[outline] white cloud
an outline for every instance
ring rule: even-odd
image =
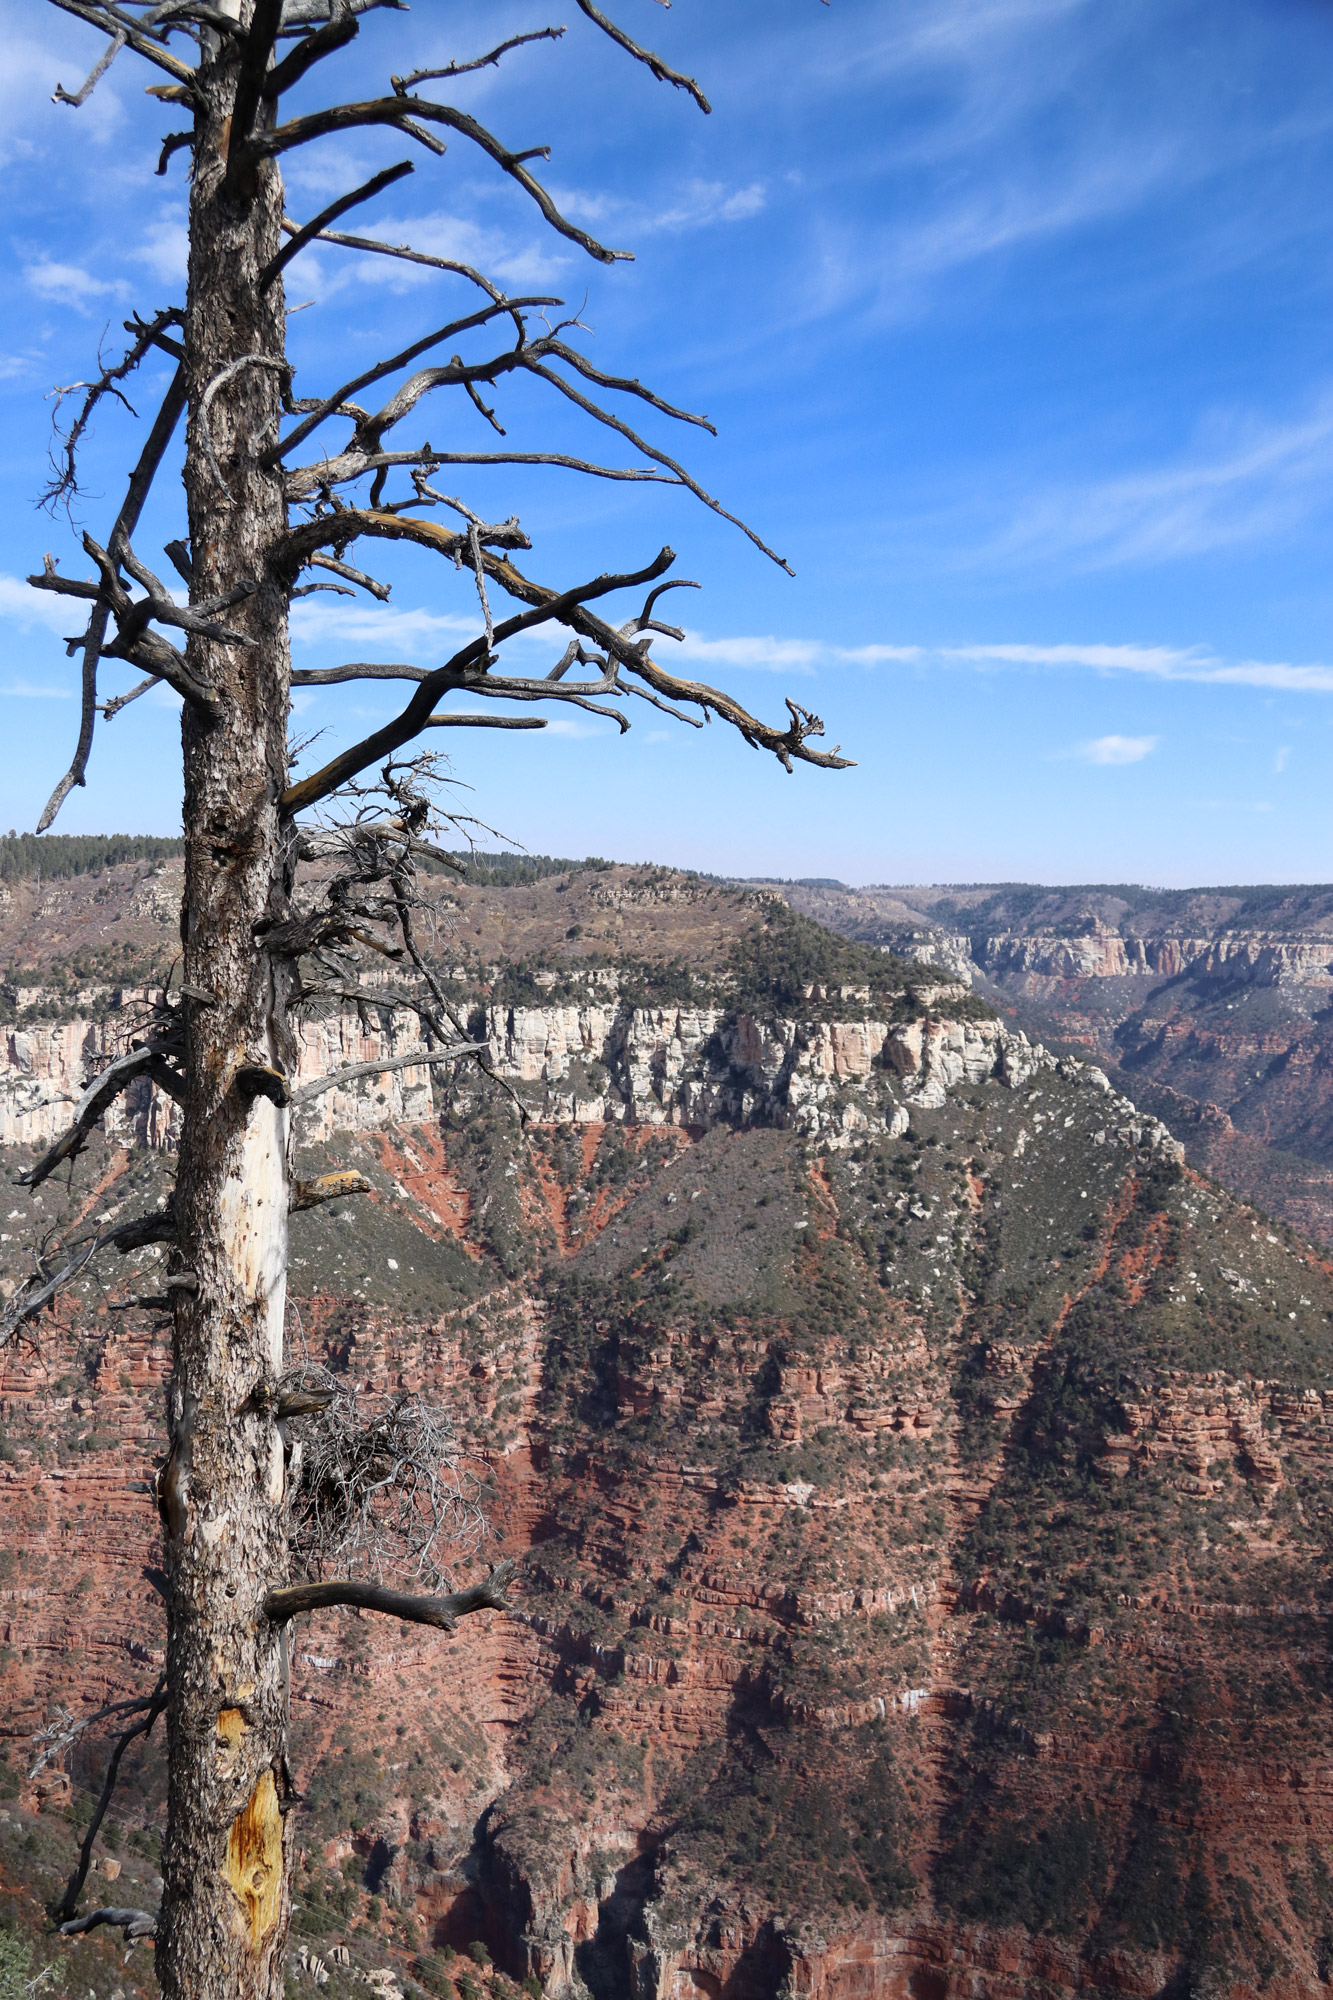
[[[889,663],[905,664],[918,662],[926,657],[928,649],[915,645],[870,644],[858,647],[834,649],[837,658],[847,663],[871,666]]]
[[[1292,745],[1279,746],[1274,755],[1273,766],[1274,772],[1280,774],[1286,769],[1291,753]]]
[[[943,275],[950,271],[1042,239],[1067,234],[1132,207],[1168,178],[1175,156],[1163,146],[1153,152],[1091,159],[1053,186],[1049,180],[1002,180],[982,193],[954,203],[885,237],[875,263],[886,286]]]
[[[364,232],[391,243],[407,243],[426,254],[466,263],[513,287],[548,288],[571,261],[566,254],[554,250],[543,238],[517,242],[509,229],[489,229],[473,220],[438,210],[422,216],[379,223]],[[414,267],[377,257],[362,259],[362,276],[369,276],[368,266],[375,266],[380,284],[384,282],[386,270],[409,273]],[[421,266],[415,268],[427,277],[431,274]]]
[[[1090,764],[1104,766],[1122,766],[1141,762],[1157,748],[1161,738],[1154,736],[1130,736],[1110,734],[1077,745],[1065,754]]]
[[[819,642],[791,639],[780,640],[772,636],[710,639],[688,630],[684,641],[678,644],[663,642],[662,657],[673,662],[680,661],[706,667],[711,665],[803,673],[810,673],[826,650]]]
[[[139,245],[129,253],[135,262],[145,266],[152,274],[168,284],[183,284],[186,275],[188,256],[188,230],[184,214],[165,213],[145,228]]]
[[[365,644],[382,654],[393,649],[415,662],[424,654],[434,653],[461,634],[470,636],[476,633],[478,619],[385,605],[370,605],[322,596],[298,601],[291,609],[291,631],[294,642],[307,646],[335,642],[343,648]]]
[[[72,693],[70,689],[37,685],[22,682],[0,687],[0,696],[22,698],[61,699],[72,699]]]
[[[611,721],[602,721],[594,718],[586,722],[566,715],[544,715],[547,734],[572,739],[587,739],[604,737],[609,727],[616,727]]]
[[[81,624],[80,609],[69,600],[47,592],[36,590],[20,577],[0,573],[0,617],[18,624],[23,629],[41,627],[63,636]]]
[[[44,255],[24,266],[23,275],[26,284],[41,298],[70,307],[85,314],[90,311],[92,301],[109,297],[126,298],[129,290],[123,281],[98,279],[81,266],[56,260]]]
[[[551,293],[572,259],[537,237],[525,241],[504,229],[489,229],[468,219],[442,211],[415,217],[375,218],[358,226],[355,220],[344,226],[357,234],[470,266],[513,291]],[[291,286],[315,291],[320,298],[330,298],[350,286],[371,286],[378,292],[402,292],[440,283],[440,273],[431,267],[334,246],[319,246],[304,250],[291,270]]]

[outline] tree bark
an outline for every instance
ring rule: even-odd
[[[256,462],[276,433],[286,356],[283,284],[259,290],[259,270],[281,250],[282,183],[271,162],[233,195],[222,184],[239,63],[215,45],[199,74],[205,106],[197,113],[185,341],[190,396],[185,469],[195,602],[245,584],[257,586],[226,617],[251,640],[244,646],[190,637],[190,668],[222,697],[213,719],[186,705],[183,721],[185,876],[182,935],[186,984],[214,997],[208,1005],[188,1000],[185,1101],[175,1208],[179,1248],[173,1267],[198,1282],[176,1290],[170,1457],[159,1481],[169,1582],[170,1787],[157,1972],[169,2000],[280,2000],[290,1904],[286,1652],[282,1632],[262,1613],[266,1593],[288,1581],[283,1454],[271,1394],[282,1371],[289,1195],[289,1110],[250,1088],[246,1070],[293,1071],[288,968],[255,946],[265,924],[285,919],[291,880],[279,810],[287,774],[288,649],[286,588],[269,561],[287,523],[280,475]],[[235,362],[236,367],[205,406],[205,392]]]

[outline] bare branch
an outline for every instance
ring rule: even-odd
[[[444,465],[465,466],[536,465],[557,467],[612,481],[685,485],[684,481],[667,472],[646,468],[614,468],[563,453],[541,452],[441,452],[425,446],[420,451],[364,455],[354,451],[294,470],[285,480],[288,499],[297,501],[313,492],[359,479],[369,472],[403,466],[418,468],[428,473]],[[518,546],[531,546],[525,538]],[[417,505],[415,500],[400,505]]]
[[[72,764],[52,794],[38,822],[37,832],[45,832],[51,825],[72,788],[86,784],[86,769],[92,745],[97,709],[97,664],[103,650],[110,608],[100,603],[92,614],[84,641],[80,732]],[[156,473],[187,400],[186,370],[179,365],[146,441],[112,531],[111,542],[113,549],[132,534]]]
[[[275,101],[295,84],[316,63],[354,40],[359,32],[359,24],[351,10],[343,10],[340,17],[332,14],[327,23],[303,39],[295,49],[269,72],[263,83],[263,96],[266,101]]]
[[[497,65],[504,55],[517,47],[543,40],[558,40],[567,32],[563,25],[516,35],[481,57],[465,63],[454,62],[442,68],[418,70],[405,77],[392,76],[391,82],[396,92],[411,90],[424,81],[446,79],[476,71],[487,66]]]
[[[156,1690],[149,1696],[131,1698],[110,1704],[77,1722],[73,1722],[69,1710],[64,1710],[56,1722],[36,1732],[33,1741],[45,1743],[45,1749],[27,1775],[31,1783],[49,1763],[87,1730],[110,1717],[141,1713],[151,1707],[162,1685],[160,1681]]]
[[[338,12],[345,10],[358,15],[384,6],[397,11],[407,11],[406,0],[285,0],[282,32],[284,36],[335,18]]]
[[[315,240],[372,254],[385,255],[465,277],[482,289],[494,300],[501,301],[504,296],[502,290],[475,268],[462,262],[417,251],[406,245],[391,245],[377,240],[322,230]],[[297,224],[285,217],[282,227],[290,233],[297,233]]]
[[[266,290],[292,259],[331,222],[416,170],[412,161],[404,161],[376,175],[366,183],[335,201],[317,215],[311,222],[296,230],[289,241],[261,272],[258,285],[259,292]]]
[[[279,1384],[279,1408],[313,1407],[314,1420],[292,1424],[288,1432],[290,1533],[294,1558],[317,1578],[330,1568],[347,1580],[354,1574],[380,1586],[406,1579],[415,1590],[447,1591],[453,1582],[443,1556],[470,1554],[487,1534],[479,1485],[452,1425],[443,1411],[410,1392],[364,1399],[355,1386],[307,1362]]]
[[[293,814],[312,805],[362,770],[410,741],[426,724],[438,698],[459,687],[479,685],[469,670],[479,668],[486,657],[485,639],[479,638],[462,649],[440,668],[427,675],[401,715],[287,791],[282,801],[284,810]],[[529,585],[507,564],[487,555],[486,567],[513,595],[526,597],[532,607],[495,627],[494,639],[498,645],[523,630],[553,619],[567,621],[577,606],[612,592],[655,579],[675,560],[673,551],[665,549],[639,573],[605,575],[560,594]],[[365,532],[418,541],[452,552],[463,538],[445,533],[435,523],[364,513],[354,517]],[[327,533],[350,524],[345,513],[331,523],[322,520],[292,532],[295,541],[317,530]]]
[[[302,1613],[344,1604],[453,1632],[458,1617],[487,1609],[510,1611],[511,1607],[504,1593],[513,1580],[517,1566],[511,1558],[494,1567],[485,1583],[447,1595],[429,1596],[405,1593],[373,1584],[350,1581],[312,1582],[269,1591],[264,1602],[265,1616],[279,1625]]]
[[[648,640],[634,636],[642,621],[633,621],[628,633],[607,623],[588,608],[591,601],[609,591],[656,579],[675,557],[667,550],[638,575],[604,579],[558,594],[522,575],[509,560],[485,555],[486,574],[531,610],[495,628],[496,645],[536,624],[554,619],[586,638],[665,701],[695,706],[732,724],[751,746],[774,754],[789,772],[795,760],[830,769],[848,768],[853,760],[811,748],[809,739],[824,734],[822,720],[788,700],[789,726],[780,730],[751,715],[734,698],[704,683],[684,680],[662,669],[649,655]],[[484,694],[505,685],[487,674],[485,641],[480,636],[419,682],[417,692],[400,717],[288,791],[283,801],[286,811],[304,810],[378,759],[406,743],[421,728],[440,697],[459,689]],[[437,523],[391,512],[344,509],[293,528],[288,540],[296,562],[306,562],[311,547],[329,541],[344,547],[361,535],[418,541],[457,562],[466,546],[464,538]],[[525,688],[521,698],[530,699],[533,683],[509,683]],[[392,677],[405,679],[419,670],[397,670]]]
[[[381,1075],[421,1066],[453,1061],[464,1055],[485,1049],[486,1043],[458,1043],[441,1050],[422,1050],[409,1055],[382,1059],[349,1066],[333,1071],[292,1093],[290,1103],[293,1109],[299,1109],[330,1089],[364,1077]]]
[[[160,683],[160,676],[153,674],[138,683],[124,694],[112,698],[100,705],[104,721],[109,721],[122,709]]]
[[[101,646],[101,656],[123,658],[163,678],[192,703],[211,713],[216,707],[216,695],[212,687],[194,679],[182,654],[159,634],[145,629],[152,618],[227,644],[250,645],[249,636],[213,624],[209,613],[252,593],[253,586],[246,585],[195,607],[177,605],[147,568],[138,564],[122,535],[119,556],[114,557],[85,532],[82,543],[101,571],[100,587],[59,576],[50,560],[44,574],[27,579],[32,587],[79,598],[93,598],[117,620],[116,643]],[[122,560],[149,593],[142,601],[131,598],[117,571]]]
[[[610,376],[599,370],[579,351],[556,337],[551,337],[539,343],[543,351],[554,354],[598,386],[631,394],[673,419],[698,426],[716,437],[717,429],[706,416],[690,412],[670,404],[645,387],[638,379]]]
[[[77,385],[88,390],[79,414],[62,441],[64,462],[55,480],[41,495],[39,504],[48,511],[77,491],[76,457],[79,444],[98,404],[106,393],[121,395],[115,385],[134,371],[168,326],[181,323],[183,315],[179,308],[170,308],[155,315],[150,323],[133,318],[124,324],[136,337],[118,364],[104,370],[94,383]],[[56,414],[68,390],[56,391]]]
[[[155,173],[156,178],[165,176],[169,162],[177,151],[192,148],[194,143],[194,131],[178,131],[168,134],[163,140]]]
[[[709,419],[669,404],[636,379],[608,376],[555,336],[527,342],[521,319],[519,339],[513,347],[483,363],[464,364],[459,355],[446,365],[424,369],[411,376],[376,415],[358,422],[351,444],[333,458],[302,468],[288,477],[288,496],[293,499],[315,490],[352,481],[373,470],[378,476],[370,501],[377,505],[382,471],[397,463],[429,471],[442,462],[458,462],[464,455],[438,455],[428,446],[410,454],[383,453],[379,448],[383,433],[397,425],[429,391],[446,386],[463,386],[491,422],[495,414],[479,401],[473,385],[521,368],[540,377],[602,425],[618,432],[665,471],[657,476],[663,483],[681,484],[711,510],[737,527],[765,554],[791,574],[790,566],[743,520],[726,509],[674,458],[652,445],[620,417],[591,400],[546,363],[544,357],[553,356],[601,386],[632,395],[669,416],[714,431]],[[266,455],[266,463],[283,458],[354,391],[380,375],[391,374],[454,330],[443,330],[342,388]],[[466,455],[469,463],[541,462],[562,464],[603,477],[651,480],[655,475],[641,468],[615,470],[559,455],[515,454]],[[512,301],[514,307],[532,302]]]
[[[453,855],[408,830],[400,818],[390,821],[365,821],[318,830],[300,829],[296,853],[304,860],[325,859],[336,856],[346,859],[350,853],[382,842],[409,855],[425,855],[444,864],[460,875],[467,872]]]
[[[548,719],[540,717],[531,718],[462,713],[458,714],[439,714],[428,717],[423,727],[436,728],[450,727],[471,728],[484,728],[508,730],[539,730],[547,727]],[[599,711],[614,715],[614,711]]]
[[[167,1072],[166,1055],[180,1053],[180,1044],[173,1042],[149,1044],[119,1057],[88,1085],[78,1103],[72,1123],[63,1135],[27,1173],[15,1177],[15,1184],[35,1188],[42,1184],[59,1166],[82,1151],[92,1131],[114,1099],[145,1073],[155,1074],[155,1080],[162,1080],[161,1072]],[[181,1078],[169,1071],[171,1094],[179,1096],[183,1088]]]
[[[88,1873],[93,1845],[115,1788],[121,1760],[126,1749],[136,1738],[149,1735],[157,1717],[168,1706],[164,1682],[159,1682],[158,1688],[150,1699],[146,1716],[121,1734],[113,1747],[101,1793],[83,1840],[79,1858],[56,1914],[60,1918],[71,1919]]]
[[[252,141],[252,150],[271,157],[325,135],[375,125],[390,125],[407,132],[433,150],[443,152],[443,144],[421,129],[420,120],[452,129],[471,140],[532,198],[550,226],[603,264],[632,259],[631,253],[609,249],[565,218],[543,186],[525,169],[524,156],[509,151],[485,128],[463,111],[406,94],[341,106],[295,119]]]
[[[238,18],[203,0],[163,0],[140,23],[145,30],[151,29],[157,39],[163,42],[173,32],[180,30],[189,33],[199,27],[209,27],[225,40],[233,39],[243,32]],[[150,94],[161,96],[170,86],[150,87]]]
[[[123,28],[117,28],[107,48],[97,62],[78,92],[70,95],[58,81],[51,101],[66,104],[74,108],[81,108],[126,43],[127,38]]]
[[[294,669],[291,675],[291,685],[295,687],[334,684],[353,681],[374,680],[395,680],[420,681],[426,679],[430,670],[408,665],[369,663],[352,663],[340,667],[320,669]]]
[[[382,603],[391,597],[391,588],[364,572],[340,560],[323,555],[316,555],[311,558],[311,565],[327,570],[359,586]]]
[[[60,1934],[67,1936],[88,1932],[104,1924],[121,1928],[127,1941],[156,1937],[158,1916],[154,1913],[116,1907],[101,1907],[80,1918],[60,1924]]]
[[[776,554],[748,524],[725,508],[698,483],[678,461],[650,444],[614,413],[604,410],[563,379],[553,370],[525,354],[519,364],[548,382],[597,421],[625,437],[648,457],[668,469],[709,509],[738,528],[763,553],[789,574],[794,574],[789,562]],[[639,391],[648,400],[653,400],[647,392]]]
[[[513,300],[503,299],[425,335],[402,352],[363,371],[321,402],[287,437],[266,451],[261,462],[267,465],[277,464],[361,388],[399,371],[417,357],[450,338],[488,323],[499,313],[561,303],[551,296],[534,296]],[[392,419],[386,413],[396,408],[410,383],[377,415],[358,426],[358,434],[369,433],[378,441],[378,434],[408,412],[404,408]],[[481,364],[480,373],[494,364]]]
[[[175,1237],[176,1222],[169,1208],[139,1217],[104,1232],[75,1240],[65,1247],[74,1251],[62,1268],[51,1276],[41,1273],[26,1280],[0,1307],[0,1348],[4,1347],[27,1321],[36,1317],[104,1248],[115,1247],[122,1255],[153,1242],[168,1241]]]
[[[163,70],[177,82],[188,86],[193,83],[193,69],[159,45],[109,5],[100,4],[100,0],[53,0],[53,4],[111,37],[122,31],[128,44],[133,50]]]
[[[671,68],[657,56],[636,43],[588,0],[575,0],[580,10],[622,48],[637,60],[645,64],[657,80],[667,82],[687,91],[705,114],[711,113],[711,106],[695,80]]]

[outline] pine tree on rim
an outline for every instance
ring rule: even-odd
[[[147,1075],[180,1104],[178,1174],[166,1207],[127,1222],[75,1232],[0,1309],[0,1344],[18,1338],[99,1255],[160,1243],[166,1256],[162,1293],[141,1307],[170,1313],[174,1336],[166,1456],[155,1483],[163,1535],[168,1664],[157,1690],[91,1717],[126,1722],[61,1913],[70,1932],[108,1923],[155,1942],[158,1978],[170,2000],[242,2000],[282,1995],[297,1798],[288,1762],[287,1624],[303,1611],[345,1603],[450,1630],[462,1614],[506,1609],[507,1563],[467,1590],[398,1590],[369,1573],[310,1576],[309,1549],[359,1551],[386,1525],[369,1501],[347,1503],[359,1465],[454,1467],[452,1440],[427,1411],[335,1425],[336,1388],[291,1367],[285,1336],[288,1212],[365,1188],[351,1173],[300,1183],[292,1170],[292,1112],[335,1077],[295,1090],[295,1015],[312,997],[355,998],[357,951],[390,952],[421,1025],[425,1063],[486,1062],[453,1011],[413,927],[415,866],[443,860],[424,732],[456,727],[543,728],[531,704],[569,703],[618,720],[636,697],[693,726],[715,716],[783,765],[845,766],[816,716],[789,700],[781,728],[653,658],[654,645],[684,636],[656,615],[675,557],[666,547],[635,571],[571,583],[536,581],[520,520],[486,521],[454,488],[469,467],[549,466],[604,480],[677,484],[780,560],[640,428],[636,410],[712,429],[644,386],[595,368],[554,296],[510,296],[481,269],[337,228],[343,217],[454,145],[471,149],[528,196],[548,228],[603,265],[620,258],[564,216],[530,166],[546,149],[514,150],[431,88],[566,31],[543,27],[430,70],[386,78],[386,93],[287,115],[283,99],[300,82],[307,103],[374,10],[401,11],[390,0],[50,0],[106,38],[85,84],[56,98],[77,109],[116,60],[152,66],[151,98],[178,111],[158,171],[182,153],[189,164],[189,266],[185,302],[128,322],[129,349],[93,383],[64,438],[51,504],[76,491],[78,450],[96,407],[154,353],[176,364],[104,543],[85,533],[88,578],[67,577],[50,558],[34,586],[83,601],[81,728],[74,758],[41,818],[42,832],[85,776],[97,724],[163,683],[182,698],[184,874],[180,974],[131,1046],[87,1086],[69,1129],[23,1178],[32,1187],[74,1160],[116,1094]],[[437,273],[456,310],[398,353],[307,394],[287,357],[284,272],[311,242],[411,262]],[[293,672],[287,632],[292,598],[314,589],[389,595],[367,566],[386,539],[470,574],[477,631],[438,668],[364,664]],[[123,1749],[165,1716],[170,1787],[160,1911],[76,1910]],[[371,680],[407,685],[397,717],[307,775],[294,777],[288,718],[293,687]],[[299,224],[286,214],[283,156],[336,135],[376,126],[404,135],[413,153]],[[512,374],[529,376],[613,436],[628,464],[511,447],[488,398]],[[179,581],[165,584],[133,542],[154,479],[177,462],[183,424],[184,533],[165,548]],[[443,451],[410,441],[422,404],[451,390],[495,429],[494,449]],[[588,25],[708,112],[701,90],[585,0],[575,0]],[[507,642],[549,626],[565,647],[540,678],[505,673]],[[430,1530],[467,1523],[472,1507],[455,1479]],[[313,887],[296,894],[301,864],[319,863]],[[138,678],[112,694],[105,683],[128,666]]]

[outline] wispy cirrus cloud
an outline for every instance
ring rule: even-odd
[[[676,200],[649,217],[649,226],[666,231],[678,232],[703,228],[717,224],[744,221],[759,213],[766,206],[767,190],[761,181],[729,189],[724,182],[697,179],[687,183]]]
[[[903,665],[912,667],[1088,671],[1104,677],[1123,675],[1159,680],[1260,688],[1290,693],[1333,693],[1333,664],[1222,658],[1206,647],[1122,644],[1104,642],[1047,644],[999,641],[952,645],[873,643],[848,647],[815,640],[741,635],[717,639],[689,631],[682,645],[670,649],[670,657],[700,668],[711,664],[738,670],[809,673],[834,667]]]
[[[619,196],[564,188],[555,195],[565,213],[588,229],[609,229],[633,232],[638,238],[656,233],[677,234],[746,221],[767,207],[768,184],[758,180],[744,183],[698,177],[661,189],[655,204],[630,202]]]
[[[1194,447],[1172,462],[1081,485],[1052,486],[1025,501],[1005,528],[978,551],[982,563],[1053,562],[1086,570],[1169,561],[1265,540],[1290,528],[1333,500],[1333,393],[1325,391],[1299,417],[1267,422],[1244,416],[1214,417]]]
[[[998,643],[922,650],[921,658],[984,665],[1062,669],[1084,668],[1103,675],[1130,674],[1159,680],[1263,688],[1293,693],[1333,693],[1333,664],[1254,660],[1225,660],[1203,647],[1190,648],[1104,644],[1033,645]]]

